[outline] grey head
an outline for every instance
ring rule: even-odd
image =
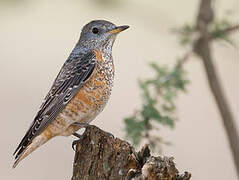
[[[128,26],[117,26],[114,24],[108,21],[102,20],[94,20],[84,26],[81,33],[79,41],[77,44],[79,46],[83,48],[92,49],[97,49],[101,50],[106,48],[107,49],[111,49],[115,40],[117,34],[126,29],[130,27]]]

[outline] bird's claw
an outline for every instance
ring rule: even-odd
[[[72,143],[72,148],[76,153],[76,147],[79,141],[80,143],[81,139],[77,139],[76,141],[75,139]]]
[[[77,126],[81,128],[85,128],[90,124],[87,123],[75,122],[73,125]]]
[[[72,144],[72,148],[75,152],[76,150],[76,146],[78,143],[79,142],[82,140],[82,135],[75,133],[72,134],[80,139],[78,139],[73,141]]]

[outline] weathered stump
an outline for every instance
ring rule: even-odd
[[[189,180],[191,176],[190,174],[186,172],[180,176],[172,158],[164,157],[154,157],[150,155],[150,150],[146,144],[139,152],[135,152],[134,148],[127,142],[117,138],[115,138],[110,134],[94,126],[88,126],[85,131],[77,145],[76,148],[75,158],[73,168],[73,175],[72,180],[103,180],[107,179],[112,180]]]

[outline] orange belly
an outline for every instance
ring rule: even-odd
[[[107,83],[107,79],[100,69],[96,67],[90,79],[82,86],[74,97],[70,101],[66,106],[63,111],[59,114],[55,120],[50,123],[43,133],[49,139],[52,137],[57,135],[68,136],[79,130],[80,126],[73,125],[74,122],[87,123],[91,121],[102,111],[106,104],[111,93],[112,84]]]

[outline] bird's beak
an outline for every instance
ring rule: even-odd
[[[120,33],[120,32],[125,30],[129,28],[129,26],[125,25],[123,26],[119,26],[115,28],[114,29],[107,32],[108,33],[116,34]]]

